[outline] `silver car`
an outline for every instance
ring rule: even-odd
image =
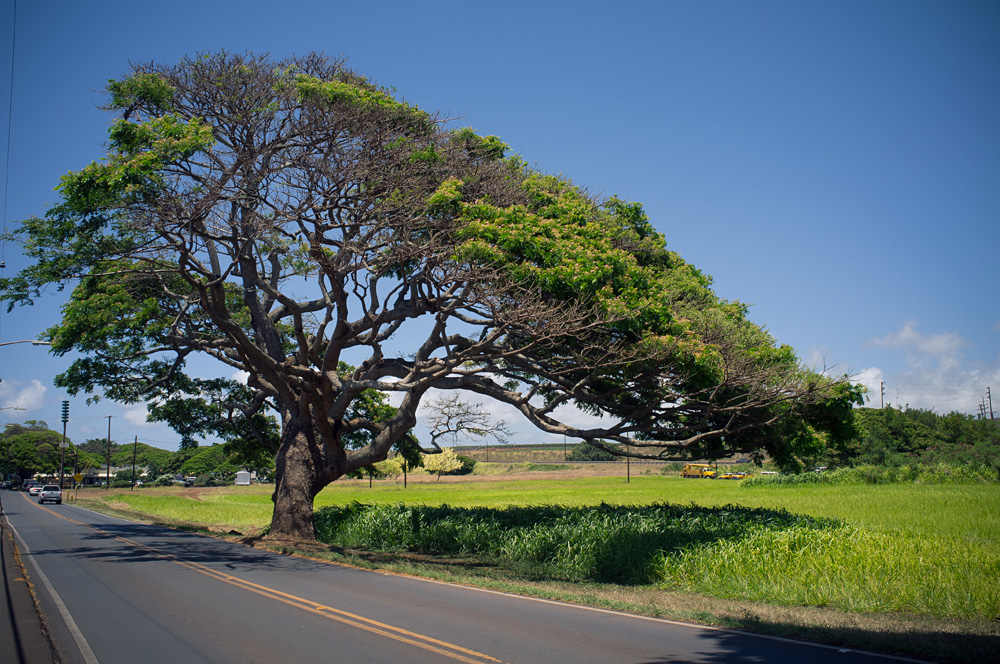
[[[62,491],[58,485],[44,485],[41,489],[37,496],[39,504],[47,502],[53,502],[60,505],[62,501]]]

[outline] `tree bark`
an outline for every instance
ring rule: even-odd
[[[344,474],[345,462],[343,451],[337,446],[324,444],[318,439],[308,418],[287,419],[283,428],[281,445],[276,459],[275,488],[272,498],[274,505],[271,526],[266,540],[316,541],[316,535],[313,517],[314,498],[324,487]]]

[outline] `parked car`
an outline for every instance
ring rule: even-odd
[[[29,495],[33,496],[37,496],[40,492],[42,490],[43,486],[39,484],[34,484],[29,486],[28,491]]]
[[[62,501],[62,491],[58,485],[51,484],[42,486],[37,495],[38,503],[52,502],[60,505]]]

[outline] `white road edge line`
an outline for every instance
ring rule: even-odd
[[[852,653],[895,661],[916,664],[931,664],[930,660],[924,660],[808,641],[715,626],[684,622],[668,619],[629,613],[622,611],[530,596],[462,584],[383,571],[367,570],[387,575],[400,576],[424,582],[537,602],[556,605],[567,608],[613,615],[627,619],[636,619],[695,629],[719,632],[746,637],[756,638],[818,648],[846,653]],[[339,565],[340,563],[329,561],[321,561],[327,564]]]
[[[20,548],[27,558],[31,560],[32,567],[39,580],[42,582],[70,632],[86,664],[100,664],[85,638],[73,619],[63,601],[53,587],[45,574],[34,560],[29,548],[12,524],[9,524],[14,535],[18,539]]]

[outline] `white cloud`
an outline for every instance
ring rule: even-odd
[[[803,363],[818,370],[823,369],[826,365],[826,353],[825,349],[819,348],[813,348],[803,359]]]
[[[886,405],[926,409],[941,413],[956,411],[974,414],[978,412],[978,405],[986,393],[987,387],[1000,384],[1000,358],[991,366],[970,364],[961,351],[973,345],[957,332],[922,333],[917,328],[917,321],[911,319],[906,321],[900,329],[885,336],[871,339],[869,343],[874,347],[901,351],[908,369],[898,374],[883,375],[880,369],[867,369],[858,381],[869,387],[869,404],[876,407],[881,404],[880,383],[884,382]]]
[[[961,349],[970,345],[968,341],[963,338],[956,332],[947,332],[925,335],[916,330],[917,321],[910,319],[897,331],[883,337],[870,339],[870,343],[877,347],[903,350],[908,364],[915,369],[926,369],[929,363],[936,363],[938,370],[947,372],[957,367],[962,360]]]
[[[245,371],[241,370],[232,374],[231,379],[245,385],[248,383],[250,373]]]
[[[871,367],[863,370],[852,377],[852,382],[860,384],[866,388],[867,392],[865,398],[866,405],[877,406],[881,405],[881,387],[883,379],[883,373],[881,369],[876,367]]]
[[[16,381],[0,382],[0,398],[3,402],[3,408],[10,409],[11,413],[23,410],[27,411],[38,410],[44,406],[47,389],[38,379],[32,379],[26,386]]]
[[[138,404],[122,407],[122,417],[125,422],[138,427],[145,427],[162,426],[158,423],[152,423],[147,421],[148,411],[145,404]]]

